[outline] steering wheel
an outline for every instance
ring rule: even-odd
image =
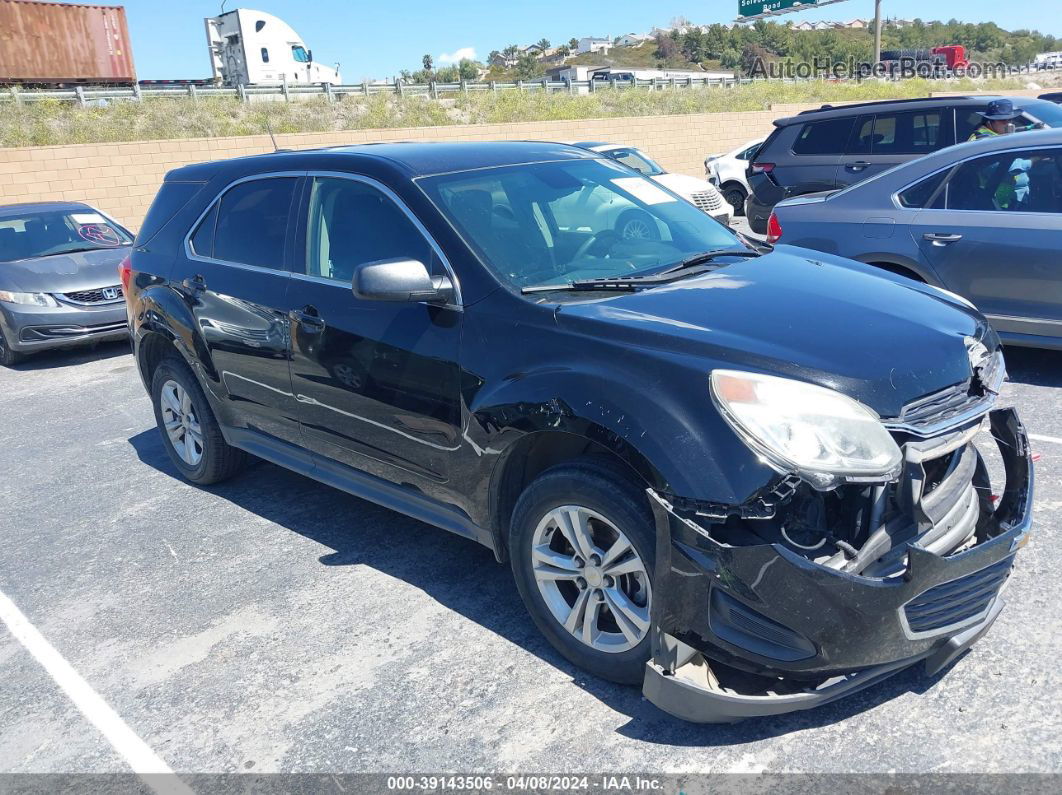
[[[606,246],[610,249],[623,238],[613,229],[605,229],[593,234],[585,241],[573,255],[572,261],[577,260],[587,255],[598,245]]]

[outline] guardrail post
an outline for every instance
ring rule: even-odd
[[[139,82],[133,82],[132,88],[134,100],[138,102],[142,102],[142,90]]]
[[[468,81],[465,79],[461,79],[460,84],[461,90],[463,94],[467,95],[469,90],[468,87]]]
[[[616,90],[617,86],[617,81],[615,77],[610,77],[610,86],[613,91]]]
[[[322,82],[322,88],[324,93],[328,104],[333,104],[335,101],[335,97],[333,91],[331,82]]]
[[[490,83],[490,88],[492,92],[495,96],[498,92],[498,88],[497,83],[495,80],[491,80]]]
[[[569,94],[573,94],[575,93],[574,89],[573,82],[570,77],[565,77],[564,80]]]
[[[82,107],[86,107],[86,100],[83,86],[79,85],[75,87],[75,93],[77,98],[78,104]]]
[[[367,79],[363,81],[362,88],[362,94],[365,96],[369,96],[370,93],[369,82]]]
[[[197,90],[195,84],[189,84],[187,88],[188,88],[188,94],[194,104],[198,102]]]
[[[12,97],[12,101],[16,104],[20,105],[22,104],[22,100],[17,86],[11,85],[9,90]]]
[[[435,80],[431,80],[429,84],[429,88],[430,94],[432,99],[438,99],[439,97],[437,83]]]
[[[396,92],[399,97],[404,97],[404,83],[399,77],[395,82],[396,88]]]
[[[522,80],[517,80],[516,86],[518,91],[523,92],[524,88],[524,81]]]
[[[238,100],[242,103],[248,102],[245,86],[242,84],[238,84],[236,88]]]
[[[596,88],[596,81],[591,76],[588,80],[588,93],[595,93],[597,89]]]
[[[542,83],[542,87],[545,93],[549,94],[551,91],[549,86],[549,82],[547,77],[543,77],[541,83]]]
[[[659,86],[659,78],[653,77],[651,83],[651,88],[654,92],[658,90]]]
[[[282,90],[285,102],[290,102],[289,89],[286,74],[282,74]]]

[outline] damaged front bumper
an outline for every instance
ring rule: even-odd
[[[951,448],[947,474],[935,481],[936,491],[927,490],[925,459],[938,454],[939,441],[907,445],[907,470],[893,492],[894,505],[907,506],[915,537],[889,548],[872,550],[877,561],[860,563],[859,573],[817,561],[782,543],[737,545],[721,541],[713,531],[712,511],[698,512],[651,491],[657,537],[653,614],[653,656],[647,665],[643,688],[645,696],[664,711],[689,721],[715,723],[813,708],[867,687],[921,661],[929,675],[939,672],[985,634],[1003,608],[1002,593],[1016,552],[1029,537],[1034,475],[1026,433],[1013,409],[999,409],[988,415],[1006,475],[1006,486],[994,507],[987,493],[987,473],[979,455],[967,444],[980,423],[970,427]],[[958,550],[944,543],[969,531]],[[893,533],[902,523],[895,517],[881,528]]]

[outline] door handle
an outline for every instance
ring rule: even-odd
[[[182,283],[182,286],[194,294],[204,291],[206,288],[206,282],[201,274],[197,274],[192,277],[184,279]]]
[[[939,246],[943,246],[961,240],[963,236],[959,234],[931,233],[924,233],[923,239],[930,242],[934,245]]]
[[[845,165],[846,170],[857,172],[864,170],[869,167],[871,163],[867,161],[858,161]]]
[[[320,316],[316,308],[312,306],[307,306],[300,309],[289,311],[289,318],[293,321],[303,326],[307,332],[316,333],[324,330],[325,326],[325,322]]]

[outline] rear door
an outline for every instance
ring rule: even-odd
[[[808,193],[834,189],[843,185],[837,181],[837,173],[855,122],[854,116],[805,123],[797,133],[790,152],[776,166],[771,175],[785,191],[787,197]]]
[[[264,433],[294,444],[301,444],[288,366],[289,341],[287,293],[290,276],[289,230],[293,219],[301,175],[287,173],[250,178],[231,185],[208,209],[186,240],[185,256],[179,257],[170,280],[186,303],[198,329],[194,330],[207,349],[199,358],[212,369],[223,422],[229,426]]]
[[[953,139],[952,114],[941,108],[930,108],[910,111],[859,116],[837,174],[837,184],[844,186],[855,184],[904,162],[932,152],[949,145]]]
[[[930,206],[918,213],[911,228],[924,259],[929,262],[946,287],[970,299],[1003,332],[1062,337],[1062,260],[1057,253],[1062,249],[1062,148],[1054,147],[994,154],[960,163]]]

